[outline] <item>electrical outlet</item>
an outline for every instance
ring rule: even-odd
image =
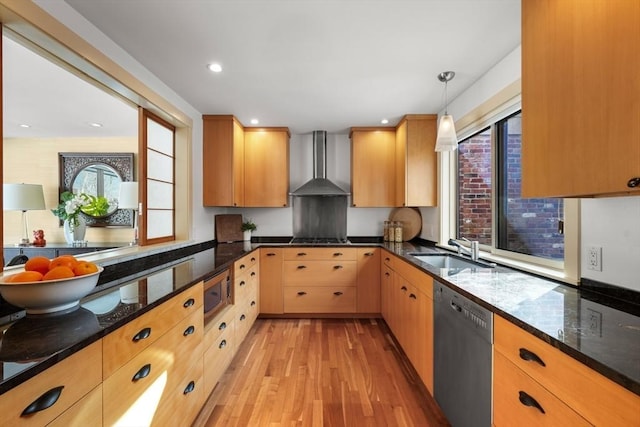
[[[597,271],[602,271],[602,248],[597,246],[590,246],[587,250],[587,269]]]
[[[602,336],[602,313],[588,308],[587,307],[588,323],[589,332],[593,335],[600,337]]]

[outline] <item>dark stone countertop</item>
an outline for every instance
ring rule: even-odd
[[[382,244],[379,239],[350,239],[353,246],[374,245],[386,248],[446,285],[503,317],[640,396],[640,307],[636,305],[508,268],[482,269],[435,269],[411,256],[409,252],[443,252],[427,242],[407,242],[400,244]],[[71,313],[29,316],[1,327],[5,331],[0,342],[0,366],[3,376],[0,386],[0,395],[172,297],[177,293],[230,267],[233,261],[260,246],[289,247],[287,239],[263,240],[250,244],[244,242],[215,245],[212,241],[105,266],[95,293],[81,300],[81,308]],[[146,294],[130,300],[129,290],[146,288]],[[590,326],[593,315],[601,319],[601,327],[596,331]],[[147,288],[136,286],[141,279],[146,279]]]

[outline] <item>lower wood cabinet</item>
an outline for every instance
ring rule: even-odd
[[[220,378],[229,365],[235,353],[236,346],[235,335],[235,322],[236,314],[234,305],[229,307],[217,316],[205,326],[203,363],[204,365],[204,383],[205,395],[208,396],[213,390],[217,384]]]
[[[266,314],[282,314],[284,311],[284,302],[282,280],[283,252],[282,248],[270,248],[266,247],[260,249],[260,312]]]
[[[501,317],[494,315],[494,422],[496,426],[529,425],[586,425],[609,426],[640,426],[640,397]],[[522,420],[531,420],[530,424]]]
[[[380,313],[381,308],[380,281],[380,259],[381,249],[370,247],[357,248],[357,279],[356,286],[357,290],[356,301],[356,313],[365,313],[376,314]]]
[[[0,395],[0,426],[44,426],[62,415],[64,423],[57,425],[79,425],[84,416],[95,420],[89,425],[101,425],[101,409],[93,405],[87,408],[87,413],[73,405],[80,402],[102,382],[102,341],[100,340],[54,365],[40,374],[21,384],[5,394]],[[57,400],[50,397],[58,395]],[[23,411],[30,412],[22,416]]]

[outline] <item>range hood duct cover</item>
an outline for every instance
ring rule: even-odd
[[[331,181],[326,178],[326,139],[327,131],[313,131],[313,178],[291,193],[292,196],[346,196],[349,194]]]

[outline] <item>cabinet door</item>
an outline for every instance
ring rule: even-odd
[[[289,179],[289,131],[285,128],[274,128],[260,129],[246,128],[245,133],[244,158],[245,187],[244,196],[244,206],[251,207],[284,207],[288,205]]]
[[[380,256],[381,250],[378,248],[357,248],[357,294],[356,311],[359,313],[380,313],[381,292],[380,285]]]
[[[281,248],[262,248],[260,251],[260,312],[268,314],[283,314],[283,288],[282,279],[283,257]]]
[[[395,159],[395,130],[391,128],[351,128],[351,169],[352,201],[353,207],[395,207],[395,188],[396,182]]]
[[[522,197],[579,196],[632,192],[640,195],[640,185],[632,189],[628,185],[629,180],[640,176],[640,104],[637,100],[640,86],[640,48],[640,1],[593,1],[586,8],[582,0],[523,0],[522,7]]]
[[[398,126],[396,132],[396,206],[437,206],[437,158],[435,150],[436,130],[436,115],[406,115]]]
[[[203,206],[244,206],[244,131],[242,125],[232,116],[204,115],[203,121]]]
[[[51,427],[84,427],[88,426],[97,427],[102,426],[102,401],[103,397],[101,384],[94,389],[55,419],[55,420],[46,426]]]
[[[381,310],[382,316],[389,327],[392,329],[392,321],[391,317],[392,305],[392,299],[394,290],[393,275],[393,271],[386,264],[382,264],[381,269],[381,277],[380,281],[381,293]]]

